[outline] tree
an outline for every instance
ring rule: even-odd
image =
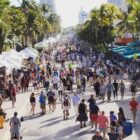
[[[8,31],[10,30],[10,26],[8,22],[9,20],[8,12],[9,2],[8,0],[1,0],[0,3],[0,53],[1,55],[4,46],[4,42]]]
[[[114,30],[116,30],[114,26],[114,22],[119,19],[121,18],[121,11],[115,6],[111,4],[105,4],[101,6],[100,9],[93,9],[90,14],[90,20],[85,23],[81,29],[81,30],[78,34],[80,38],[89,42],[95,45],[93,46],[97,49],[104,48],[99,46],[104,46],[104,47],[107,51],[107,48],[108,44],[112,43],[112,42],[114,39],[116,31]]]

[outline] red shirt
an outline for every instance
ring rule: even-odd
[[[103,115],[100,115],[98,118],[99,128],[107,128],[107,126],[108,122],[109,122],[107,117]]]
[[[133,101],[130,101],[129,105],[131,106],[131,110],[136,110],[137,108],[138,104],[135,100],[131,100]]]

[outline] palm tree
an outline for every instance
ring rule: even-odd
[[[10,26],[8,22],[9,20],[8,9],[9,5],[9,1],[7,0],[1,0],[0,3],[0,53],[1,55],[4,45],[4,43],[8,30],[9,32]]]

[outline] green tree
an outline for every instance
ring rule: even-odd
[[[4,42],[8,32],[10,30],[10,26],[8,22],[9,20],[8,9],[9,5],[9,1],[7,0],[1,0],[0,3],[0,53],[1,55],[4,46]]]

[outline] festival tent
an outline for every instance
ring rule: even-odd
[[[34,45],[36,49],[37,48],[46,48],[47,46],[48,41],[47,43],[47,41],[44,41],[40,42]]]
[[[8,57],[9,59],[15,61],[17,63],[23,64],[22,63],[23,58],[22,55],[20,53],[14,50],[12,50],[4,54],[5,57],[9,56]]]
[[[0,55],[0,67],[5,67],[6,69],[6,74],[10,74],[12,71],[12,64],[11,64],[5,60],[3,55]]]
[[[52,44],[57,42],[57,39],[53,37],[49,37],[48,39],[48,43],[51,43]]]
[[[38,56],[39,54],[37,50],[31,47],[28,47],[29,51],[30,50]]]
[[[26,58],[32,57],[31,58],[35,59],[37,56],[38,55],[34,53],[31,49],[27,48],[26,48],[19,53],[23,54]]]

